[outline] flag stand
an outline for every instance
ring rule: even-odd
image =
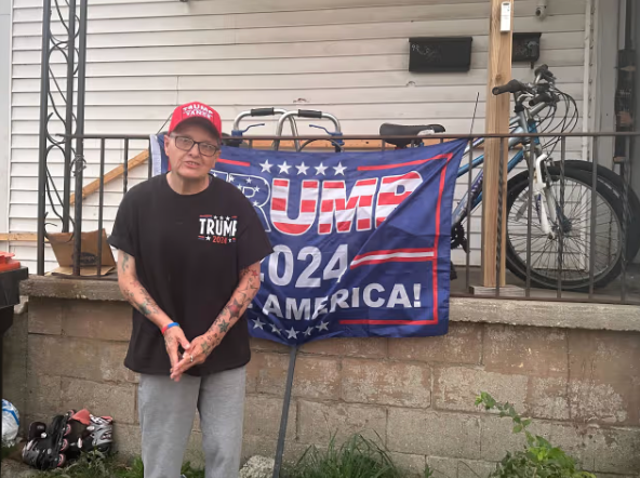
[[[282,463],[288,420],[289,409],[291,400],[292,389],[295,365],[298,350],[298,346],[293,346],[290,353],[290,359],[286,383],[280,426],[276,454],[273,474],[273,478],[279,478]]]

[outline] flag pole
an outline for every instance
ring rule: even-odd
[[[291,350],[284,398],[281,419],[277,446],[274,469],[273,474],[273,478],[279,478],[282,463],[288,420],[289,410],[290,406],[295,365],[298,350],[298,346],[294,345]]]

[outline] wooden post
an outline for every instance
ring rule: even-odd
[[[498,239],[498,213],[500,178],[500,139],[490,139],[486,141],[485,153],[482,208],[483,215],[482,238],[482,264],[483,286],[493,288],[505,285],[506,211],[506,192],[507,174],[506,161],[508,157],[508,142],[504,139],[503,148],[504,159],[502,190],[502,237]],[[491,90],[496,86],[505,84],[511,80],[512,67],[513,0],[490,0],[491,4],[489,46],[488,84],[486,106],[486,133],[509,134],[510,102],[510,94],[494,96]],[[501,32],[502,3],[511,3],[511,29],[507,32]],[[499,239],[502,245],[501,251],[500,278],[497,277],[497,247]]]

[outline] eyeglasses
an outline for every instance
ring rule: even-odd
[[[177,148],[186,151],[190,151],[194,145],[194,144],[198,144],[198,149],[201,155],[209,157],[214,156],[220,149],[218,145],[214,145],[209,143],[201,142],[197,142],[190,138],[185,136],[174,136],[175,144]]]

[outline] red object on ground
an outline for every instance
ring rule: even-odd
[[[3,272],[13,270],[20,268],[20,262],[13,260],[14,254],[12,253],[4,252],[0,251],[0,272]]]

